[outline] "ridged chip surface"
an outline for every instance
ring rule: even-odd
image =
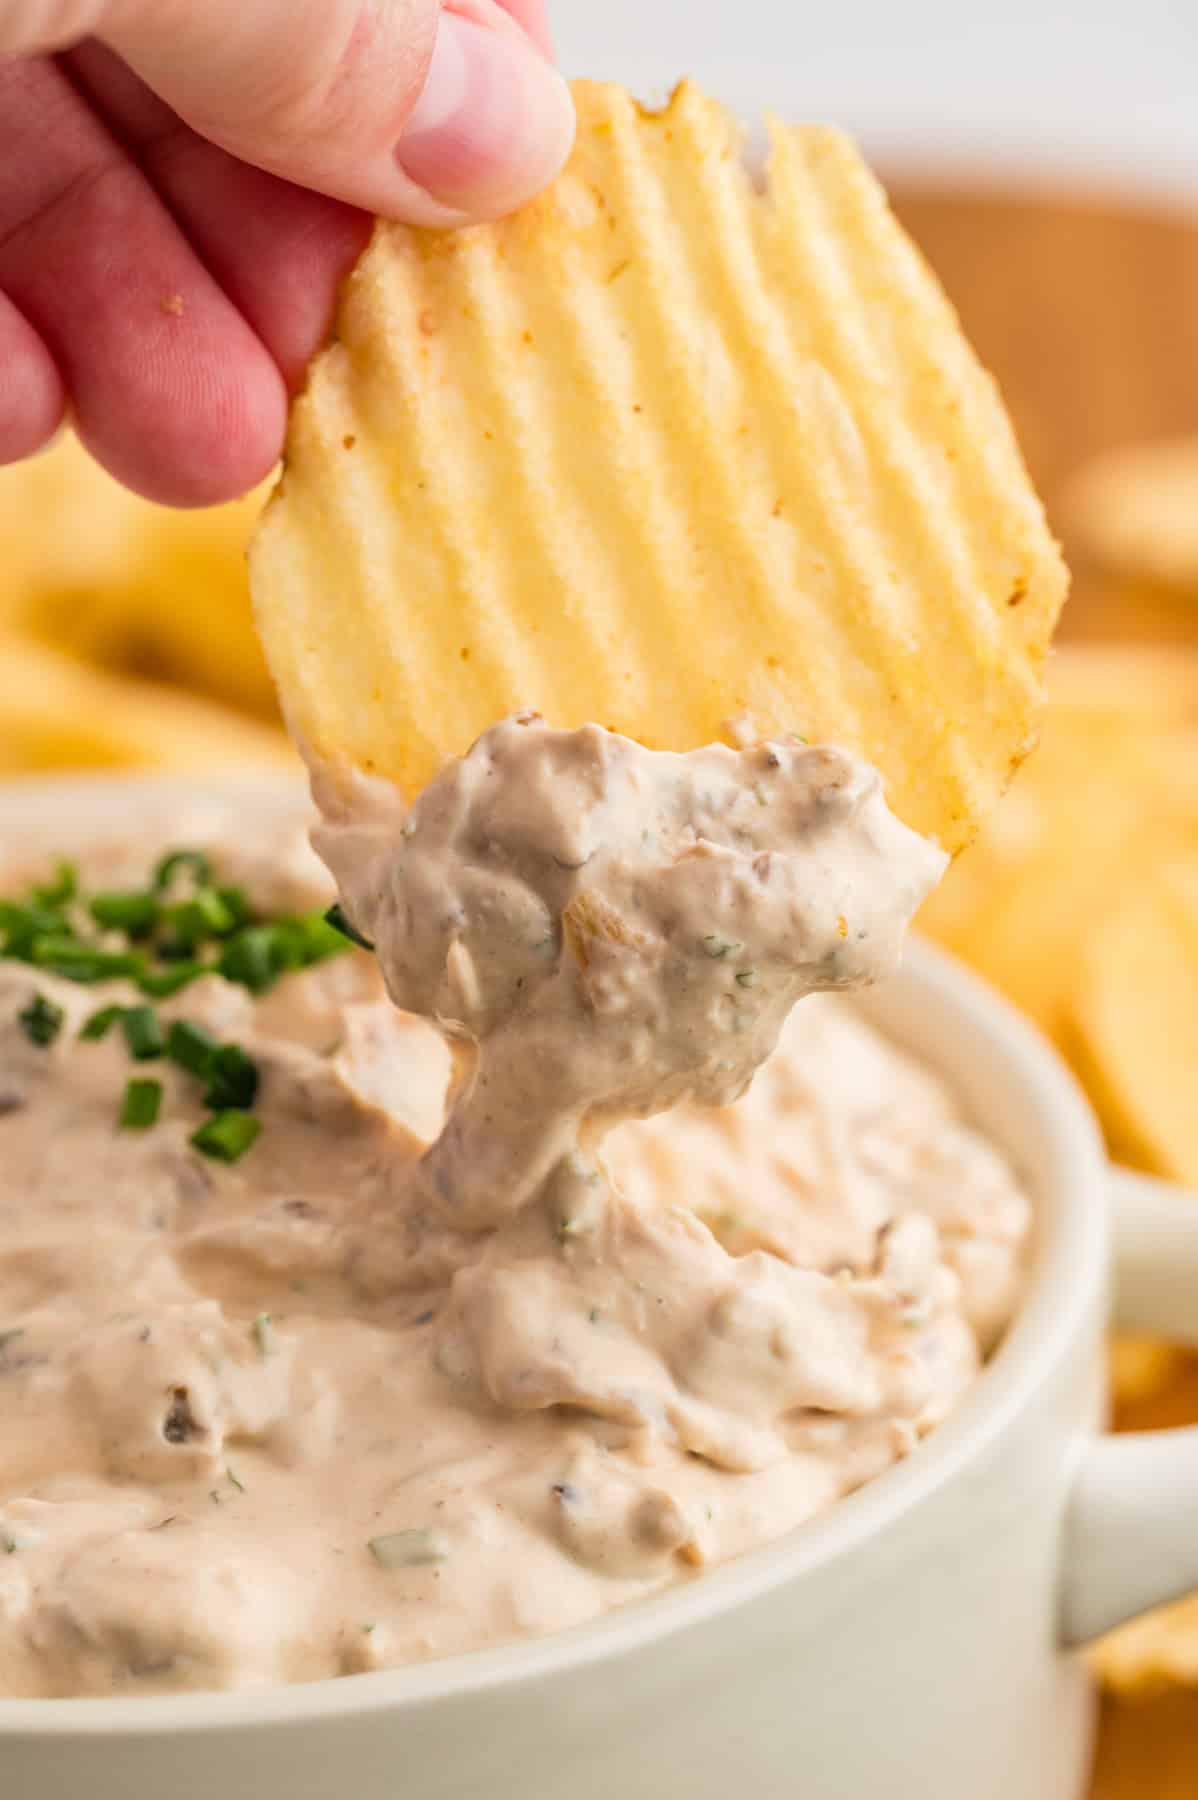
[[[498,716],[529,706],[563,727],[594,720],[653,746],[683,749],[723,736],[731,718],[860,750],[883,771],[898,814],[954,850],[967,840],[1034,739],[1044,657],[1067,579],[990,378],[979,367],[948,304],[850,143],[832,129],[771,125],[766,184],[755,186],[742,161],[739,129],[720,106],[685,84],[662,114],[646,113],[619,87],[580,83],[578,144],[563,175],[542,198],[511,219],[450,234],[381,225],[345,292],[336,333],[293,409],[284,478],[250,553],[258,621],[291,724],[320,752],[387,773],[411,793]]]

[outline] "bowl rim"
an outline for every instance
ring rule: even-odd
[[[6,1739],[105,1738],[238,1731],[409,1710],[420,1705],[506,1689],[620,1658],[693,1628],[839,1559],[938,1492],[1002,1433],[1049,1379],[1085,1322],[1107,1275],[1108,1225],[1102,1194],[1107,1162],[1094,1116],[1076,1081],[1049,1043],[1008,1002],[946,953],[916,937],[893,981],[920,993],[983,1041],[1012,1089],[1022,1085],[1052,1163],[1060,1172],[1060,1194],[1038,1252],[1025,1302],[993,1357],[958,1407],[909,1457],[783,1537],[704,1573],[701,1577],[561,1632],[395,1669],[273,1687],[133,1697],[0,1698],[0,1744]],[[238,799],[268,809],[294,804],[302,789],[287,775],[205,779],[123,772],[0,782],[0,842],[6,825],[36,824],[39,837],[55,817],[103,794],[108,804],[152,796],[159,806]]]

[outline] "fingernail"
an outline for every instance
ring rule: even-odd
[[[480,218],[499,215],[523,204],[552,180],[568,155],[574,136],[574,110],[568,87],[556,70],[520,31],[495,29],[443,9],[425,85],[408,119],[395,154],[404,173],[438,202]]]

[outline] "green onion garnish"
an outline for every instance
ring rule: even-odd
[[[191,869],[196,885],[207,886],[211,883],[212,873],[210,862],[204,854],[193,850],[178,850],[165,855],[155,867],[153,882],[155,889],[160,892],[168,888],[176,872],[183,868]]]
[[[159,858],[148,889],[109,889],[81,895],[75,865],[61,861],[55,878],[16,900],[0,900],[0,955],[17,958],[82,984],[126,977],[151,1001],[169,998],[203,975],[216,973],[261,995],[287,971],[305,969],[345,950],[350,942],[372,948],[338,908],[261,920],[241,886],[216,884],[210,859],[199,850],[181,849]],[[182,1019],[166,1027],[151,1004],[112,1005],[93,1011],[79,1030],[80,1039],[99,1042],[118,1024],[134,1060],[149,1060],[163,1054],[206,1083],[205,1102],[212,1114],[192,1135],[191,1143],[204,1154],[232,1163],[251,1148],[261,1123],[248,1115],[258,1093],[260,1071],[240,1044],[222,1044],[205,1028]],[[121,1126],[138,1130],[154,1123],[161,1109],[162,1083],[132,1079],[127,1085],[119,1118]],[[49,1044],[62,1026],[64,1011],[38,995],[19,1019],[32,1041]],[[87,913],[103,933],[122,934],[125,942],[81,936],[75,925]],[[211,960],[199,947],[211,945]]]
[[[38,1047],[47,1047],[56,1039],[65,1017],[63,1008],[37,991],[26,1007],[17,1014],[18,1020],[29,1040]]]
[[[231,1109],[216,1113],[190,1136],[190,1143],[204,1155],[230,1163],[235,1162],[253,1145],[261,1129],[260,1120],[243,1110]]]
[[[253,1332],[260,1355],[266,1359],[276,1354],[279,1347],[272,1318],[269,1313],[263,1312],[256,1316],[253,1323]]]
[[[257,1093],[259,1078],[258,1069],[252,1060],[238,1044],[228,1044],[217,1048],[211,1066],[211,1082],[204,1096],[204,1104],[215,1109],[246,1108],[252,1106]]]
[[[71,927],[58,913],[48,909],[0,900],[0,932],[4,933],[0,954],[26,961],[32,960],[32,950],[35,939],[48,935],[71,936]]]
[[[76,895],[78,888],[78,879],[76,865],[64,859],[57,862],[55,878],[52,883],[34,886],[32,896],[35,903],[44,907],[57,909],[70,902]]]
[[[163,1090],[161,1082],[155,1079],[132,1079],[127,1083],[119,1120],[120,1127],[126,1129],[145,1129],[153,1125],[158,1118]]]
[[[201,887],[190,899],[170,908],[166,916],[174,931],[177,942],[189,948],[214,936],[225,936],[236,928],[237,920],[213,887]]]
[[[210,1074],[219,1046],[217,1041],[205,1027],[186,1020],[177,1020],[171,1025],[166,1042],[167,1055],[181,1067],[198,1076],[206,1078]]]
[[[225,944],[218,966],[220,972],[227,979],[241,984],[254,993],[264,992],[273,984],[281,970],[276,960],[276,927],[261,925],[245,928]]]
[[[247,1492],[245,1484],[238,1477],[231,1466],[226,1465],[225,1470],[226,1476],[230,1483],[239,1493]]]
[[[31,961],[75,982],[88,983],[128,975],[138,975],[144,967],[144,960],[140,954],[107,952],[69,936],[57,934],[35,936],[31,948]]]
[[[215,890],[221,902],[234,921],[235,926],[239,928],[250,922],[252,915],[252,909],[244,890],[236,886],[220,886]]]
[[[206,972],[208,966],[195,959],[175,962],[170,968],[162,971],[144,971],[137,977],[139,988],[152,998],[169,998]]]
[[[195,946],[174,934],[167,934],[158,938],[154,945],[154,953],[159,960],[169,962],[178,962],[192,959]]]
[[[334,930],[356,945],[369,951],[373,951],[375,947],[351,922],[339,903],[334,903],[323,915],[325,921]]]
[[[124,931],[132,938],[143,938],[151,932],[159,917],[159,902],[153,894],[140,892],[112,891],[97,894],[89,901],[89,910],[96,923],[105,928]]]
[[[164,1035],[157,1015],[149,1005],[124,1008],[121,1017],[121,1026],[131,1055],[138,1060],[147,1060],[160,1056],[164,1048]]]
[[[294,922],[297,940],[302,952],[302,966],[311,966],[331,956],[343,953],[346,947],[346,935],[328,921],[326,913],[318,911],[300,916]]]
[[[91,1014],[84,1023],[80,1031],[80,1037],[87,1041],[97,1041],[103,1039],[116,1021],[122,1017],[125,1009],[118,1004],[111,1004]]]

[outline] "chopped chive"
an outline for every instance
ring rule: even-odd
[[[275,929],[270,926],[252,926],[244,929],[228,940],[220,956],[219,971],[227,979],[245,986],[253,993],[262,993],[272,986],[280,970],[275,958]]]
[[[78,875],[76,865],[64,859],[57,862],[55,878],[52,883],[33,886],[32,896],[35,903],[40,906],[57,909],[74,899],[78,890]]]
[[[75,982],[90,983],[120,976],[139,975],[145,965],[141,954],[107,952],[69,936],[56,934],[35,936],[31,948],[31,961]]]
[[[227,1478],[230,1483],[239,1493],[243,1493],[247,1491],[245,1484],[239,1478],[231,1466],[226,1465],[224,1471]]]
[[[270,922],[245,926],[227,938],[218,965],[221,974],[257,994],[267,991],[281,975],[291,970],[309,967],[348,948],[344,935],[329,924],[321,912],[280,918]]]
[[[427,1565],[445,1561],[450,1555],[450,1542],[443,1532],[425,1528],[415,1528],[386,1534],[368,1540],[368,1548],[375,1559],[383,1568],[391,1570],[403,1567]]]
[[[124,1009],[121,1017],[121,1025],[130,1054],[137,1060],[147,1060],[160,1056],[163,1052],[165,1042],[162,1028],[156,1013],[149,1005],[143,1005]]]
[[[317,911],[299,917],[295,922],[302,954],[303,966],[311,966],[332,956],[342,954],[347,948],[346,935],[330,924],[325,913]],[[360,937],[354,941],[365,943]]]
[[[211,1067],[211,1082],[204,1096],[204,1104],[215,1109],[246,1108],[252,1106],[258,1089],[259,1076],[257,1066],[239,1045],[229,1044],[217,1048]]]
[[[178,962],[164,971],[145,971],[138,976],[138,984],[142,991],[153,998],[169,998],[206,972],[208,965],[194,959]]]
[[[265,929],[268,934],[268,948],[275,976],[304,967],[312,960],[319,960],[310,955],[307,931],[303,921],[290,917],[284,917],[271,922]]]
[[[116,1021],[121,1018],[125,1009],[118,1004],[112,1004],[93,1013],[86,1019],[79,1033],[81,1039],[88,1041],[97,1041],[103,1039]]]
[[[200,887],[191,898],[169,909],[166,916],[179,943],[191,947],[214,936],[226,936],[236,928],[237,920],[213,887]]]
[[[375,947],[352,923],[339,903],[334,903],[323,915],[324,919],[332,929],[360,947],[372,952]]]
[[[166,1051],[171,1060],[195,1075],[205,1078],[210,1074],[219,1046],[217,1041],[205,1027],[187,1020],[176,1020],[171,1024],[166,1043]]]
[[[246,1111],[232,1109],[217,1112],[190,1136],[190,1143],[204,1155],[230,1163],[237,1161],[253,1144],[261,1129],[261,1122]]]
[[[714,959],[722,959],[728,956],[740,953],[744,947],[743,943],[725,939],[716,934],[707,934],[702,941],[703,947],[707,955]]]
[[[57,936],[69,939],[73,934],[70,924],[58,913],[49,909],[0,900],[0,930],[3,934],[3,943],[0,947],[0,954],[20,960],[31,961],[34,941],[43,936]]]
[[[179,962],[192,959],[195,946],[172,933],[158,938],[154,946],[154,952],[159,960],[167,962]]]
[[[263,1359],[269,1358],[277,1353],[279,1346],[272,1318],[269,1313],[261,1312],[255,1318],[253,1324],[253,1333],[259,1352]]]
[[[132,938],[143,938],[151,933],[159,915],[159,902],[153,893],[126,891],[112,891],[95,894],[89,902],[89,911],[97,924],[106,928],[123,930]]]
[[[215,891],[226,910],[232,916],[235,926],[239,928],[250,922],[252,918],[252,907],[243,889],[237,886],[218,886]]]
[[[37,991],[26,1007],[17,1014],[18,1021],[28,1039],[38,1047],[48,1047],[58,1035],[65,1017],[64,1009]]]
[[[174,876],[180,869],[187,868],[191,870],[196,886],[209,886],[212,879],[211,863],[203,853],[192,850],[179,850],[167,854],[159,860],[154,870],[153,885],[160,892],[168,888]]]
[[[744,988],[752,988],[757,984],[758,976],[756,969],[751,968],[737,972],[735,979],[738,985]]]
[[[158,1117],[162,1095],[162,1083],[155,1079],[132,1079],[127,1083],[119,1121],[120,1128],[129,1129],[145,1129],[153,1125]]]

